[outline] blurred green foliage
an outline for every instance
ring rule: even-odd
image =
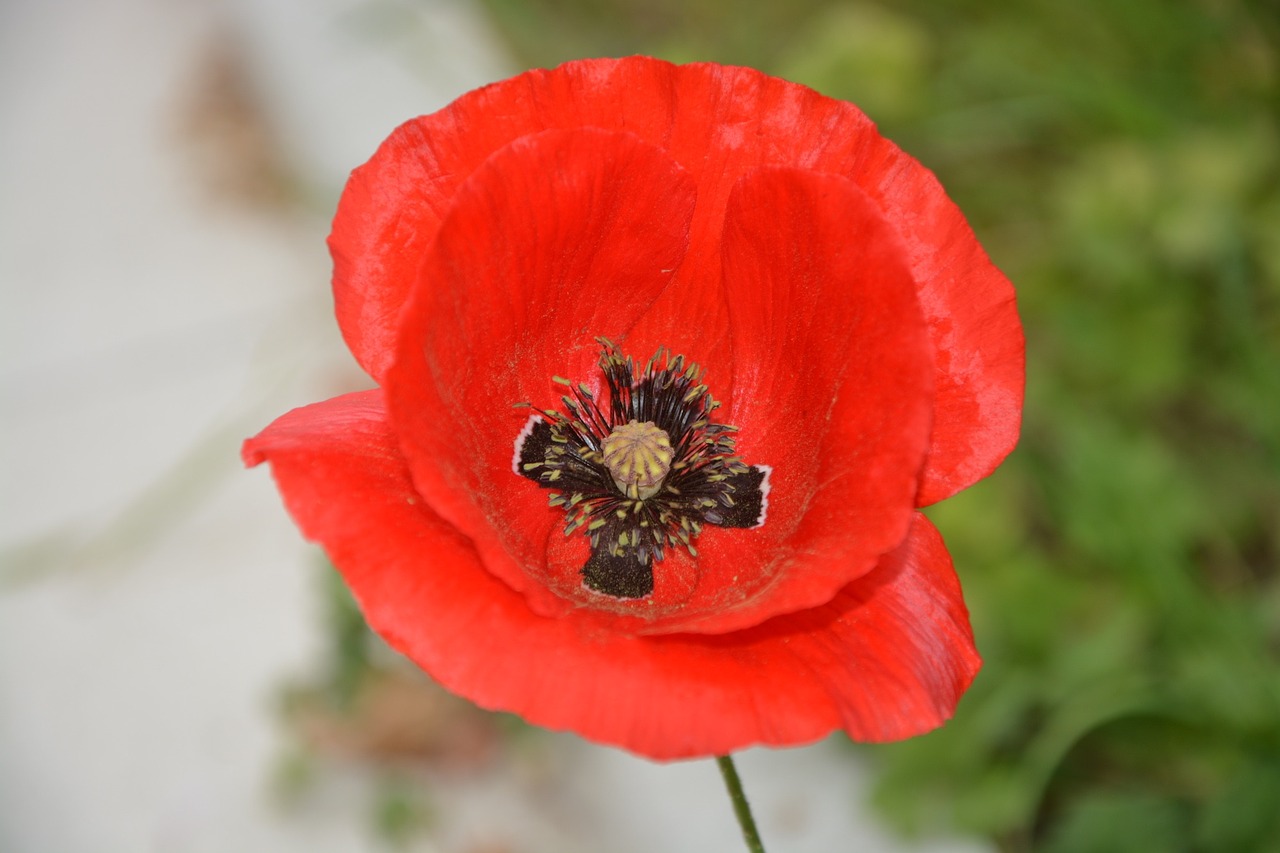
[[[1022,445],[996,477],[930,511],[950,543],[967,592],[986,666],[952,723],[933,735],[870,751],[884,765],[877,801],[900,827],[984,834],[1008,851],[1280,850],[1280,112],[1280,10],[1263,0],[1084,0],[907,0],[881,4],[795,0],[790,4],[711,0],[485,0],[519,57],[535,66],[582,56],[637,53],[750,65],[861,104],[887,135],[939,174],[998,264],[1016,282],[1028,339],[1028,397]]]

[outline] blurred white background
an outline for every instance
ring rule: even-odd
[[[135,853],[139,851],[358,851],[387,849],[370,823],[377,782],[359,767],[335,765],[309,798],[282,806],[277,777],[295,742],[278,711],[282,684],[314,670],[324,649],[317,553],[297,537],[264,470],[243,472],[238,461],[239,441],[290,407],[368,383],[347,357],[330,315],[325,232],[341,183],[397,123],[515,70],[475,9],[459,0],[113,0],[5,0],[0,10],[0,348],[0,853]],[[565,736],[548,736],[531,756],[520,750],[465,773],[426,770],[421,776],[433,817],[407,846],[423,851],[738,850],[740,839],[713,763],[657,766]],[[883,835],[860,805],[867,783],[847,757],[817,748],[745,754],[740,766],[772,850],[783,851],[972,849],[955,843],[910,846]]]

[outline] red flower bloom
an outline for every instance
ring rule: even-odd
[[[381,387],[291,411],[244,445],[247,464],[270,461],[287,506],[307,536],[320,542],[349,583],[374,629],[447,687],[482,705],[660,759],[720,754],[754,743],[796,745],[840,728],[861,741],[915,736],[947,720],[979,666],[958,583],[941,537],[916,508],[949,496],[991,472],[1015,443],[1021,409],[1023,342],[1012,291],[931,174],[881,136],[857,108],[748,69],[634,59],[581,61],[488,86],[399,128],[348,182],[331,233],[338,322],[356,358]]]

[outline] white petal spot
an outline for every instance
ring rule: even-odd
[[[518,475],[524,475],[520,468],[522,452],[524,444],[532,433],[535,426],[542,418],[535,414],[530,416],[528,420],[517,435],[514,445],[514,453],[512,461],[512,471]]]

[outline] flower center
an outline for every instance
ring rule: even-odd
[[[535,413],[517,437],[513,470],[552,491],[548,503],[566,512],[565,535],[584,531],[593,551],[581,573],[588,589],[618,598],[641,598],[653,592],[653,567],[669,548],[683,548],[696,558],[695,540],[705,524],[751,529],[764,523],[767,505],[769,467],[745,465],[735,453],[736,427],[714,422],[712,414],[719,405],[709,394],[700,367],[660,349],[637,377],[634,363],[607,340],[598,339],[603,348],[599,363],[608,393],[608,405],[602,405],[586,385],[557,377],[553,380],[570,390],[562,399],[564,412],[533,407]]]
[[[603,441],[601,448],[603,460],[616,486],[630,498],[643,500],[652,497],[660,491],[663,482],[671,468],[673,453],[668,434],[650,421],[642,422],[630,421],[614,428]]]

